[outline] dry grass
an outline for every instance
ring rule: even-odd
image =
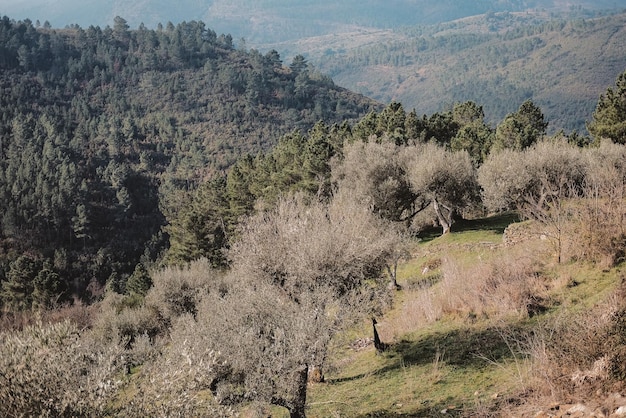
[[[36,311],[24,311],[6,312],[0,313],[0,332],[21,330],[25,328],[39,323],[44,324],[54,324],[68,321],[76,325],[79,329],[90,328],[93,324],[97,315],[97,307],[93,305],[85,305],[79,299],[70,304],[66,304],[62,306],[44,310]]]
[[[457,318],[471,322],[481,319],[496,319],[507,316],[522,318],[532,316],[547,308],[544,304],[549,302],[549,292],[557,286],[565,286],[569,281],[562,280],[557,282],[540,274],[543,267],[538,257],[528,256],[525,248],[499,250],[487,259],[446,258],[436,265],[440,272],[436,281],[430,276],[421,281],[412,279],[414,284],[406,288],[399,304],[397,314],[390,315],[380,326],[381,336],[390,340],[396,340],[403,335],[414,332],[424,325],[430,324],[443,318]],[[426,274],[433,274],[430,268]],[[433,264],[429,260],[425,264]]]

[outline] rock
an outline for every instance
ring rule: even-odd
[[[591,417],[598,418],[606,418],[606,414],[604,412],[601,408],[597,408],[596,411],[595,409],[591,415]]]
[[[533,221],[526,221],[522,222],[510,224],[505,230],[503,234],[503,242],[505,246],[512,246],[519,243],[528,241],[542,235],[544,231],[541,231],[538,223]]]
[[[610,416],[613,417],[622,417],[626,416],[626,405],[623,405],[616,409],[612,415]]]
[[[591,412],[589,408],[582,404],[576,404],[565,410],[566,414],[571,417],[585,417],[590,416]]]

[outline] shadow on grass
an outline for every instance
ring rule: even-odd
[[[524,334],[524,326],[520,324],[515,326],[508,326],[504,329],[499,327],[491,327],[479,330],[470,328],[464,328],[447,332],[437,332],[415,341],[403,340],[391,345],[383,355],[392,360],[389,364],[371,373],[357,375],[335,379],[328,379],[328,383],[338,383],[357,380],[372,374],[380,374],[396,370],[407,366],[432,364],[436,360],[442,361],[449,365],[464,368],[480,368],[485,367],[494,362],[500,362],[514,357],[511,348]]]
[[[458,232],[475,231],[491,231],[496,234],[502,234],[511,223],[520,222],[519,214],[512,212],[508,212],[506,213],[489,217],[469,220],[460,219],[455,222],[452,227],[452,233]],[[427,242],[441,236],[442,231],[441,227],[432,227],[421,231],[418,235],[422,242]]]
[[[444,403],[425,405],[412,413],[404,413],[387,410],[376,411],[371,413],[356,416],[356,418],[399,418],[422,417],[445,417],[449,418],[467,416],[461,409],[448,409],[447,404]]]
[[[514,359],[515,354],[512,349],[527,331],[527,324],[521,322],[504,328],[498,327],[491,327],[480,329],[469,329],[465,328],[448,332],[437,332],[415,341],[403,340],[390,346],[387,352],[382,354],[390,359],[391,363],[371,373],[336,379],[328,379],[329,384],[358,380],[374,374],[382,374],[413,365],[427,365],[437,361],[442,361],[457,368],[473,369],[479,369],[490,366],[494,363],[498,363]],[[450,409],[449,404],[446,400],[436,403],[425,400],[423,404],[419,405],[415,410],[409,413],[385,409],[358,416],[359,418],[444,417],[455,417],[468,416],[469,411],[457,404],[455,409]]]
[[[471,368],[478,368],[483,367],[490,361],[498,362],[511,357],[510,341],[521,334],[521,329],[515,329],[507,328],[505,332],[500,328],[491,327],[482,330],[460,329],[445,333],[436,333],[417,341],[402,340],[390,347],[390,355],[397,357],[400,364],[409,365],[419,365],[430,364],[438,358],[450,365]],[[508,337],[504,338],[505,333]]]

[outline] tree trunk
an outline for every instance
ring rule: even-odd
[[[373,328],[374,340],[374,344],[375,348],[377,351],[377,353],[381,353],[387,349],[387,344],[386,344],[381,341],[378,333],[376,327],[377,322],[375,318],[372,318]]]
[[[298,385],[296,393],[292,403],[289,409],[290,418],[305,418],[306,400],[307,391],[308,373],[308,366],[306,365],[296,372],[297,384]]]
[[[452,215],[453,211],[449,208],[444,205],[440,204],[437,199],[433,199],[433,208],[437,216],[439,222],[443,229],[442,235],[449,233],[451,228],[452,222]]]
[[[304,365],[294,372],[295,386],[295,393],[293,393],[293,397],[288,398],[280,397],[273,397],[270,401],[271,404],[286,408],[289,413],[291,418],[306,418],[305,412],[306,406],[306,400],[308,377],[308,365]]]
[[[397,290],[401,289],[397,282],[397,269],[398,261],[396,260],[393,266],[387,265],[387,269],[390,279],[388,285],[388,289],[391,290]]]

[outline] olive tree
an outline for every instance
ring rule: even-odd
[[[387,222],[356,202],[351,196],[339,194],[328,205],[317,202],[307,203],[303,197],[282,198],[274,209],[256,214],[243,221],[229,254],[232,266],[225,281],[229,286],[221,292],[207,292],[200,303],[195,321],[187,322],[191,334],[204,336],[199,348],[220,353],[224,367],[212,369],[209,387],[218,401],[224,404],[260,402],[286,407],[293,418],[305,416],[307,380],[309,366],[324,366],[329,341],[338,330],[374,307],[378,292],[386,292],[378,278],[393,256],[400,239]]]
[[[39,322],[20,331],[0,332],[0,408],[5,416],[17,417],[32,416],[81,417],[104,416],[109,402],[111,402],[120,383],[118,378],[122,369],[123,347],[119,342],[103,343],[94,338],[88,331],[79,329],[75,324],[66,321],[60,323],[45,325]]]
[[[397,145],[391,142],[382,143],[357,141],[344,146],[342,157],[333,159],[332,164],[332,180],[339,190],[350,190],[354,197],[364,205],[370,206],[373,211],[384,218],[394,221],[404,221],[409,220],[426,207],[426,203],[411,188],[408,175],[408,167],[410,159],[410,154],[407,147]]]
[[[576,240],[578,256],[597,262],[606,262],[609,267],[624,260],[626,252],[626,228],[623,221],[626,211],[626,204],[624,198],[626,194],[626,146],[608,141],[604,141],[597,147],[587,149],[584,153],[586,169],[586,173],[583,192],[588,204],[581,207],[576,220],[578,224],[578,239]]]
[[[426,202],[431,204],[439,222],[443,229],[443,234],[450,232],[455,214],[476,204],[479,196],[476,172],[468,153],[464,151],[453,152],[433,143],[411,147],[412,157],[408,171],[408,175],[412,191]]]
[[[478,179],[483,191],[483,202],[488,210],[495,211],[516,209],[541,210],[549,199],[556,197],[565,197],[577,193],[585,175],[585,166],[580,149],[563,141],[543,141],[525,150],[506,150],[492,153],[479,170]]]
[[[520,151],[506,150],[492,154],[479,170],[479,181],[483,189],[483,202],[488,209],[495,211],[499,210],[516,209],[525,217],[540,222],[544,227],[543,234],[549,238],[555,246],[558,261],[561,261],[564,243],[567,233],[566,229],[571,225],[571,220],[577,207],[572,203],[572,199],[582,197],[586,168],[580,149],[563,141],[554,140],[541,142],[530,148]]]

